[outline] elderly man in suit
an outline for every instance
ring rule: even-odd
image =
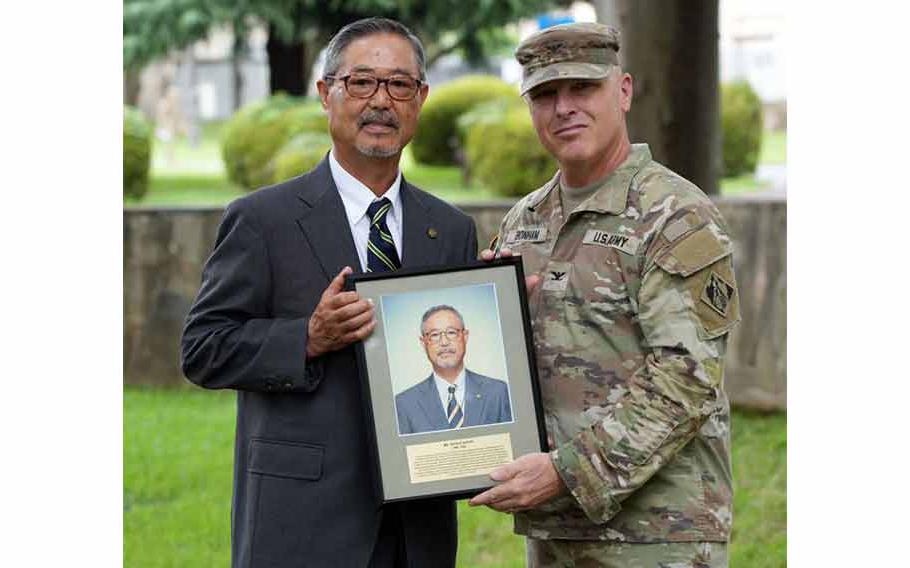
[[[316,85],[328,116],[333,148],[313,171],[239,199],[228,206],[203,273],[201,290],[187,318],[182,343],[183,371],[191,381],[206,388],[238,391],[232,518],[232,563],[234,567],[354,566],[359,567],[454,566],[457,535],[454,503],[447,499],[380,506],[373,485],[354,343],[370,335],[375,325],[373,306],[353,292],[343,292],[344,277],[355,271],[383,271],[397,268],[462,264],[477,258],[474,222],[458,210],[405,182],[398,167],[401,151],[414,135],[418,113],[427,95],[424,51],[418,39],[400,23],[375,17],[350,24],[336,34],[327,48],[324,74]]]
[[[440,305],[429,308],[422,317],[420,341],[433,368],[433,372],[428,378],[397,395],[396,399],[399,433],[406,434],[507,422],[512,420],[507,383],[475,373],[465,368],[464,361],[469,334],[461,314],[452,306]]]

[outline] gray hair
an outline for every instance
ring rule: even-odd
[[[420,329],[421,336],[424,334],[424,325],[429,318],[434,314],[441,311],[449,311],[455,314],[459,320],[463,330],[465,326],[464,320],[460,312],[450,305],[437,305],[428,309],[423,315],[421,320]]]
[[[342,64],[342,56],[345,49],[354,40],[367,36],[377,34],[392,34],[400,36],[408,40],[413,49],[419,70],[419,80],[426,81],[426,58],[423,46],[419,38],[404,25],[394,20],[378,17],[372,17],[358,20],[345,26],[334,35],[327,46],[323,74],[323,79],[336,73]]]

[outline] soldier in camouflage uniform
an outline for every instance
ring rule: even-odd
[[[561,166],[552,180],[517,203],[504,219],[493,248],[521,254],[526,273],[542,277],[529,294],[537,360],[550,452],[524,456],[491,474],[500,484],[470,501],[514,514],[515,532],[528,536],[528,561],[531,566],[709,567],[727,566],[727,545],[733,520],[728,401],[723,389],[724,357],[728,333],[740,319],[728,230],[717,208],[697,187],[652,159],[647,144],[630,145],[624,119],[632,101],[632,80],[618,65],[619,34],[613,29],[599,24],[571,24],[552,27],[526,39],[515,53],[524,70],[522,86],[540,140]]]

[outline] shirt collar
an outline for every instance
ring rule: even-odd
[[[633,144],[627,157],[619,167],[603,181],[602,186],[588,199],[580,205],[577,210],[587,210],[605,213],[619,214],[626,209],[629,189],[632,179],[638,171],[651,161],[652,157],[647,144]],[[558,202],[558,196],[554,190],[559,187],[559,178],[562,172],[558,172],[539,195],[528,204],[528,208],[536,211],[539,208],[549,210]]]
[[[329,164],[332,176],[341,198],[345,206],[345,210],[350,226],[355,225],[364,217],[370,204],[379,198],[363,183],[344,169],[335,157],[333,148],[329,155]],[[395,214],[401,206],[400,193],[400,188],[402,176],[399,168],[397,176],[385,193],[381,196],[389,199],[392,205],[392,213]]]
[[[465,387],[465,371],[463,366],[454,383],[450,383],[433,372],[434,381],[441,396],[448,397],[448,387],[454,384],[456,387],[456,394],[462,392]]]

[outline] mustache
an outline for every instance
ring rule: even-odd
[[[358,119],[358,127],[363,127],[369,124],[378,124],[395,128],[399,128],[399,122],[396,116],[389,111],[377,110],[369,110],[361,115]]]

